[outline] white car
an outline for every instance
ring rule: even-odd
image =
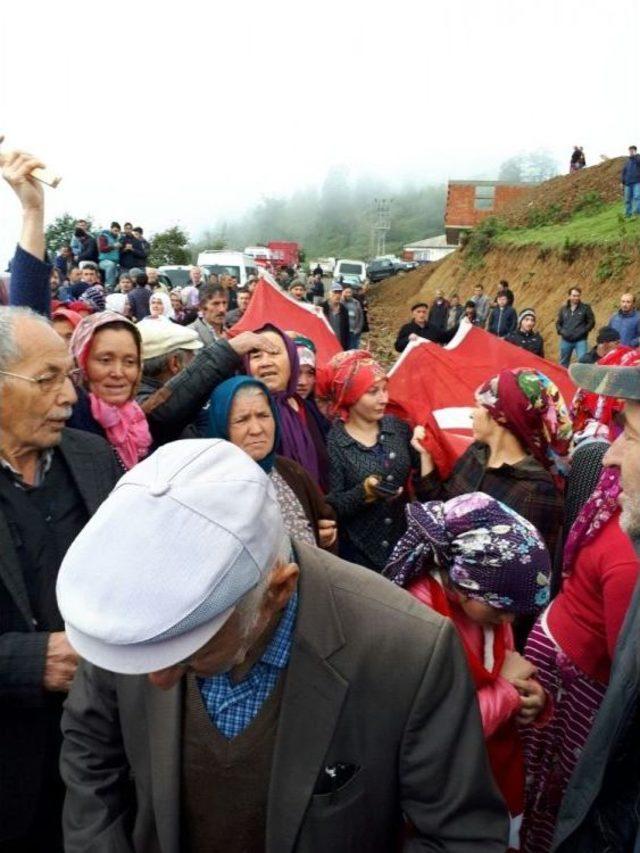
[[[258,267],[254,258],[243,252],[206,250],[199,253],[197,263],[207,275],[213,274],[234,276],[241,287],[245,285],[250,275],[259,277],[264,274],[264,270]]]
[[[362,283],[366,280],[367,274],[367,266],[364,261],[347,259],[339,259],[336,263],[333,273],[333,278],[338,281],[342,277],[346,283],[348,278],[350,283],[355,283],[353,278],[357,277],[358,281]]]

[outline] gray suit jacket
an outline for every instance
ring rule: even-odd
[[[452,853],[505,853],[507,834],[507,814],[491,778],[474,691],[453,626],[383,578],[319,550],[295,544],[300,570],[298,614],[282,703],[270,783],[265,850],[269,853],[388,853],[399,848],[404,812],[413,826],[404,841],[404,851],[448,851]],[[180,787],[182,684],[164,693],[150,685],[146,677],[117,675],[84,664],[68,698],[63,718],[62,774],[68,788],[64,814],[65,848],[68,853],[180,853]],[[354,765],[356,770],[341,788],[329,794],[313,793],[324,767],[340,762]]]

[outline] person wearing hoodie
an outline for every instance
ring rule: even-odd
[[[620,341],[622,345],[633,347],[638,347],[640,342],[640,314],[635,307],[635,296],[628,292],[621,295],[620,302],[620,308],[616,313],[611,316],[608,325],[616,330],[620,335]]]
[[[498,294],[496,307],[492,308],[489,314],[487,326],[487,331],[501,338],[505,338],[516,330],[518,318],[515,309],[508,302],[508,296],[503,290]]]
[[[544,357],[544,341],[541,335],[534,330],[537,318],[534,310],[529,308],[522,311],[518,317],[518,325],[516,331],[506,336],[505,340],[510,343],[520,347],[540,357]]]

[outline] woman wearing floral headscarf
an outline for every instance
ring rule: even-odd
[[[366,350],[343,351],[335,356],[324,371],[322,381],[330,400],[329,414],[335,419],[328,438],[330,490],[327,499],[337,512],[340,532],[340,554],[346,559],[377,571],[382,571],[395,543],[405,530],[404,508],[406,483],[412,471],[419,466],[419,460],[410,445],[411,433],[407,424],[385,413],[388,400],[386,372]]]
[[[79,389],[78,400],[67,425],[102,435],[112,446],[124,469],[128,470],[148,454],[152,441],[146,417],[134,397],[141,374],[141,340],[139,331],[134,324],[115,312],[107,310],[84,318],[76,327],[70,342],[70,350],[83,374],[83,388]]]
[[[538,718],[546,703],[545,692],[534,677],[535,667],[515,651],[511,623],[516,615],[537,613],[549,600],[550,558],[542,538],[531,524],[508,507],[483,493],[470,493],[445,502],[412,503],[407,508],[407,531],[395,548],[384,574],[428,606],[451,619],[459,633],[476,688],[487,747],[494,776],[508,807],[512,820],[511,846],[517,850],[517,838],[524,802],[524,769],[521,746],[516,721],[527,727]]]
[[[561,532],[563,515],[562,476],[567,470],[572,429],[566,405],[557,387],[543,374],[532,369],[504,369],[476,390],[476,404],[472,416],[473,443],[457,462],[450,477],[443,483],[430,455],[421,443],[422,436],[419,428],[414,435],[413,446],[420,453],[423,467],[430,474],[421,481],[420,499],[447,499],[463,494],[480,490],[501,501],[532,523],[541,532],[553,561]]]

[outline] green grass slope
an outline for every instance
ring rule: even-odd
[[[507,244],[520,246],[537,245],[553,248],[565,246],[567,242],[587,246],[598,246],[640,240],[640,217],[625,218],[622,212],[622,203],[604,205],[597,212],[583,211],[576,212],[568,220],[550,224],[543,224],[536,227],[513,228],[500,231],[495,238],[496,244]]]

